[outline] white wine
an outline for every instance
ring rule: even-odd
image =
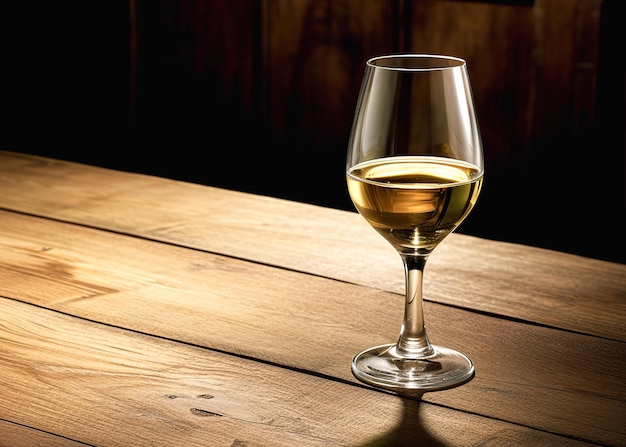
[[[347,183],[350,196],[359,213],[384,237],[398,250],[405,253],[430,253],[442,239],[455,229],[468,214],[476,203],[482,184],[482,171],[472,164],[452,158],[418,156],[380,158],[355,165],[347,173]]]

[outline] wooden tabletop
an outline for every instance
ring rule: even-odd
[[[425,315],[431,341],[465,352],[475,363],[476,377],[462,386],[412,397],[400,396],[363,385],[350,374],[351,358],[364,348],[397,340],[402,317],[404,280],[400,257],[358,214],[250,194],[4,151],[0,153],[0,446],[442,446],[626,446],[626,265],[454,233],[433,252],[425,271]]]

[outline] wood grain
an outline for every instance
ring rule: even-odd
[[[111,230],[308,273],[396,293],[403,293],[404,281],[401,262],[394,250],[355,213],[169,180],[7,152],[0,152],[0,207]],[[425,295],[428,300],[626,342],[626,321],[623,317],[626,300],[626,265],[601,261],[532,247],[477,238],[453,233],[430,257],[425,276]]]
[[[11,431],[0,436],[1,445],[16,447],[32,445],[28,439],[55,441],[45,445],[74,446],[82,444],[103,446],[207,446],[317,446],[340,445],[363,446],[413,446],[416,439],[430,446],[465,446],[485,441],[501,445],[558,445],[582,447],[589,444],[543,432],[387,394],[205,349],[102,325],[10,300],[0,298],[0,372],[3,378],[0,418],[20,425],[20,429],[1,421],[0,428],[10,427]]]
[[[0,446],[5,447],[29,447],[34,446],[57,447],[84,447],[90,445],[80,442],[74,441],[65,437],[41,431],[37,429],[23,426],[7,421],[0,420]]]
[[[368,346],[395,341],[399,330],[403,300],[400,295],[354,284],[105,231],[5,211],[0,213],[0,295],[90,320],[253,359],[354,384],[349,367],[352,356]],[[533,428],[599,443],[626,443],[626,433],[622,416],[626,410],[625,373],[626,346],[623,342],[512,321],[439,304],[426,303],[427,320],[432,341],[463,350],[474,360],[478,374],[471,382],[459,388],[423,396],[424,401]]]

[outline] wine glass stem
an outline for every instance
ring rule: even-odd
[[[405,278],[406,298],[404,316],[403,322],[399,339],[396,346],[397,353],[408,358],[422,358],[435,354],[426,333],[424,318],[422,290],[423,290],[423,274],[428,255],[413,255],[401,254],[404,265],[405,273]]]

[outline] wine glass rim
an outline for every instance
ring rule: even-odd
[[[429,71],[446,70],[466,66],[466,61],[459,57],[435,54],[407,53],[405,54],[394,54],[378,56],[368,59],[366,65],[374,68],[385,69],[393,71]]]

